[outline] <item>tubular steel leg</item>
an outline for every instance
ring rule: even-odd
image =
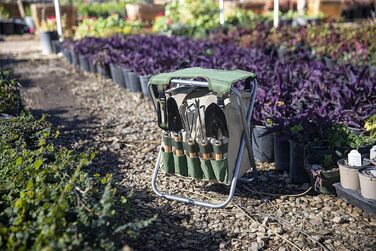
[[[231,202],[235,192],[238,177],[243,156],[244,150],[245,142],[244,138],[242,138],[238,152],[236,163],[236,166],[234,170],[234,174],[231,183],[229,194],[226,200],[219,204],[212,203],[183,197],[163,193],[159,191],[156,184],[158,172],[160,166],[161,154],[161,150],[160,148],[152,177],[152,188],[155,193],[159,196],[170,200],[174,200],[187,203],[189,204],[203,206],[211,208],[220,208],[224,207]]]

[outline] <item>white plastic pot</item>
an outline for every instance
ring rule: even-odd
[[[363,165],[361,166],[350,166],[344,161],[347,159],[340,159],[337,163],[339,167],[340,173],[340,182],[342,187],[348,189],[355,190],[359,190],[360,188],[360,184],[358,172],[359,169],[366,166],[370,164],[370,162],[366,160],[363,160]]]
[[[376,177],[366,174],[365,171],[370,170],[376,170],[376,167],[365,167],[359,169],[359,178],[360,182],[361,194],[364,198],[376,200]]]

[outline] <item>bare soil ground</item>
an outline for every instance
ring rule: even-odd
[[[7,38],[5,42],[0,42],[0,66],[11,68],[22,83],[22,96],[28,109],[38,117],[47,112],[47,119],[61,130],[60,143],[72,149],[94,149],[98,154],[94,165],[89,172],[102,174],[111,173],[119,195],[126,194],[133,190],[133,214],[129,217],[143,219],[158,214],[158,219],[135,239],[123,238],[120,245],[127,244],[137,250],[285,250],[375,250],[376,218],[333,196],[325,195],[315,195],[310,191],[306,192],[308,186],[291,184],[288,178],[276,172],[271,164],[260,165],[260,175],[256,180],[246,185],[239,184],[233,203],[223,209],[208,209],[165,200],[155,195],[151,189],[150,181],[161,133],[156,124],[156,118],[150,101],[120,88],[109,80],[102,80],[96,76],[84,74],[75,69],[59,56],[45,56],[40,54],[38,41],[33,36]],[[181,179],[161,174],[159,184],[163,190],[196,198],[220,200],[229,192],[227,187],[199,181]]]

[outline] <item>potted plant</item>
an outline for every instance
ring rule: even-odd
[[[306,131],[302,124],[296,124],[289,127],[290,133],[289,132],[290,144],[290,170],[289,174],[291,178],[292,182],[299,183],[305,183],[309,182],[309,178],[308,174],[304,168],[304,154],[305,154],[304,150],[306,145],[305,135]]]
[[[365,127],[364,125],[366,132],[368,132],[371,138],[376,138],[376,114],[375,114],[371,116],[365,121]]]
[[[339,166],[340,176],[340,180],[341,186],[347,189],[355,190],[359,190],[360,188],[360,184],[358,170],[368,166],[371,162],[368,160],[361,157],[361,164],[359,165],[350,165],[348,160],[347,158],[341,159],[337,162],[338,166]]]
[[[360,184],[361,194],[364,198],[375,200],[376,200],[376,167],[374,166],[367,166],[369,167],[364,167],[359,169],[358,171]]]
[[[106,79],[107,79],[111,78],[111,74],[109,65],[110,61],[110,57],[109,50],[105,48],[103,48],[103,49],[96,53],[96,54],[93,61],[96,65],[97,71],[100,76]]]
[[[142,93],[144,97],[150,97],[148,86],[149,80],[152,75],[157,73],[160,72],[160,68],[163,67],[158,63],[157,59],[148,59],[144,57],[143,57],[138,60],[138,64],[134,65],[136,71],[138,75]]]
[[[272,132],[272,129],[275,124],[273,121],[273,117],[275,113],[275,105],[278,101],[278,98],[274,98],[272,94],[272,90],[267,91],[263,88],[259,87],[257,91],[257,96],[254,109],[253,116],[253,123],[254,127],[252,131],[252,146],[254,157],[256,162],[274,162],[274,132]]]
[[[50,17],[46,18],[42,19],[41,25],[39,31],[40,40],[43,54],[48,54],[52,53],[52,41],[54,40],[58,40],[58,34],[56,30],[56,21],[55,17]]]
[[[305,150],[309,145],[310,151],[322,156],[331,154],[330,148],[324,143],[326,138],[326,130],[331,123],[329,117],[323,116],[314,108],[309,108],[301,111],[288,119],[285,131],[289,137],[290,143],[290,176],[293,182],[301,183],[305,183],[309,181],[309,174],[304,167],[305,157]]]
[[[334,148],[337,155],[343,158],[337,161],[339,167],[341,180],[341,185],[345,188],[355,190],[359,190],[360,188],[359,178],[358,171],[361,168],[369,165],[370,161],[366,159],[362,159],[361,165],[353,166],[354,165],[349,165],[348,160],[344,156],[348,154],[351,149],[357,149],[360,155],[369,153],[371,146],[376,142],[376,138],[373,137],[364,133],[358,135],[349,129],[346,125],[341,124],[337,124],[332,127],[330,131],[329,140]]]
[[[10,15],[9,11],[7,10],[2,6],[0,6],[0,13],[1,29],[1,33],[5,35],[11,35],[15,33],[15,23],[12,21],[14,20],[9,19]]]
[[[74,44],[73,40],[67,39],[65,39],[61,44],[61,49],[64,57],[70,64],[74,63],[72,61],[72,56],[70,52],[74,48]]]
[[[86,55],[80,54],[79,56],[78,54],[79,65],[81,70],[85,72],[90,72],[90,68],[88,56]]]
[[[115,63],[112,62],[109,64],[111,76],[114,82],[120,86],[121,87],[126,88],[125,83],[124,76],[120,67]]]
[[[312,149],[312,144],[311,146],[307,145],[305,151],[305,158],[304,165],[306,169],[309,173],[312,186],[315,191],[325,194],[335,194],[335,189],[332,184],[339,183],[340,179],[339,169],[335,162],[336,156],[330,153],[323,154],[322,152],[318,152],[316,149]]]
[[[368,154],[372,146],[376,141],[376,137],[370,133],[372,131],[365,131],[359,134],[355,133],[354,131],[350,129],[344,124],[335,124],[328,130],[329,132],[328,137],[328,141],[331,147],[336,153],[338,157],[343,158],[348,154],[351,149],[356,149],[362,154]]]

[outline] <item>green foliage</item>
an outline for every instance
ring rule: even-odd
[[[129,197],[123,197],[119,200],[115,199],[116,190],[111,186],[111,175],[91,177],[82,169],[90,164],[96,154],[86,153],[77,154],[63,147],[56,146],[54,142],[59,133],[51,128],[50,124],[43,117],[39,120],[35,120],[30,114],[23,112],[20,116],[11,118],[0,118],[0,250],[117,250],[116,239],[119,234],[131,236],[135,236],[139,230],[151,224],[155,218],[138,221],[126,221],[123,225],[119,224],[120,215],[127,215]],[[0,112],[10,112],[14,114],[20,112],[22,106],[19,91],[19,84],[9,77],[9,73],[1,71],[0,76]]]
[[[54,249],[63,250],[101,249],[110,250],[116,249],[114,237],[119,233],[124,233],[131,236],[135,235],[139,229],[144,227],[151,223],[153,219],[136,222],[131,222],[121,225],[117,222],[117,213],[114,202],[115,190],[111,185],[111,176],[99,177],[99,175],[91,177],[81,170],[88,165],[96,155],[88,153],[76,154],[64,147],[56,148],[51,141],[58,135],[43,118],[37,122],[31,115],[24,114],[15,118],[0,121],[0,250],[50,250]],[[122,199],[126,203],[128,199]]]
[[[304,131],[304,129],[302,125],[301,124],[297,124],[293,126],[290,129],[292,135],[301,142],[302,140],[303,142],[303,135],[302,135]]]
[[[24,2],[24,6],[25,16],[27,16],[31,17],[32,16],[31,9],[31,8],[29,4],[25,4]]]
[[[124,17],[126,16],[126,2],[105,2],[104,3],[94,2],[89,4],[85,3],[82,3],[78,5],[78,13],[80,16],[91,17],[105,17],[109,16],[113,14],[118,14]]]
[[[8,10],[3,7],[5,6],[0,6],[0,18],[2,18],[6,19],[10,17],[10,14]]]
[[[75,39],[80,39],[88,36],[97,37],[108,37],[112,36],[116,34],[130,34],[136,33],[144,27],[138,22],[130,22],[121,17],[117,13],[106,18],[101,17],[96,19],[92,18],[85,18],[78,26],[75,33]]]
[[[173,1],[166,6],[165,11],[165,16],[157,17],[153,26],[153,31],[156,32],[166,33],[176,35],[183,35],[195,37],[197,38],[205,36],[209,30],[219,26],[219,9],[218,2],[210,0],[199,1],[197,0],[186,0],[182,1]]]
[[[308,46],[311,47],[318,56],[328,56],[343,63],[350,63],[363,65],[368,63],[372,65],[376,65],[376,45],[375,41],[376,29],[376,24],[373,20],[369,20],[356,24],[343,24],[327,23],[317,26],[312,25],[307,30],[307,34],[305,39]]]
[[[366,133],[361,133],[358,135],[351,131],[346,125],[340,124],[334,124],[331,129],[330,127],[329,133],[328,140],[331,145],[336,149],[341,148],[346,148],[357,149],[364,146],[369,146],[376,143],[376,138],[370,137],[371,136],[364,134]]]
[[[365,123],[365,127],[366,131],[370,133],[370,136],[376,140],[376,114],[373,115],[367,119]]]
[[[22,108],[22,106],[20,94],[20,84],[15,80],[10,77],[10,72],[8,71],[2,71],[4,70],[0,71],[0,113],[6,113],[11,115],[15,115],[19,114]]]

